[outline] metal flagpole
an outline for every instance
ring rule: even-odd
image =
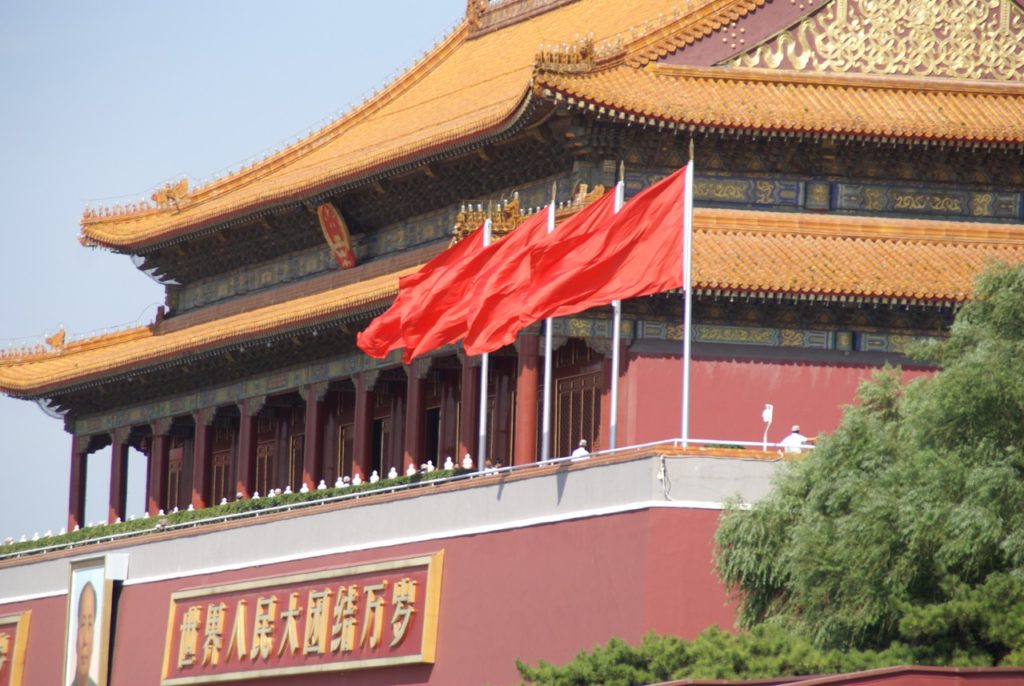
[[[685,186],[682,200],[684,204],[683,221],[683,287],[685,291],[683,333],[683,373],[682,396],[682,443],[684,447],[689,443],[689,407],[692,311],[692,199],[694,152],[694,145],[691,137],[689,148],[690,157],[685,174]]]
[[[552,365],[552,319],[548,317],[545,321],[544,363],[544,392],[543,399],[541,461],[548,461],[551,456],[551,427]],[[557,182],[553,182],[551,203],[548,208],[548,234],[553,233],[555,226],[555,212],[557,189]]]
[[[487,457],[487,414],[488,390],[489,353],[483,353],[481,363],[480,398],[479,411],[478,446],[477,468],[479,472],[484,471]],[[492,226],[490,206],[483,227],[483,248],[489,247],[491,241]]]
[[[611,385],[610,408],[611,415],[610,424],[609,449],[613,450],[617,448],[619,381],[620,359],[621,323],[621,300],[613,300],[612,304],[613,312]],[[615,199],[614,210],[616,214],[621,210],[624,203],[624,162],[620,161],[618,179],[615,189]]]

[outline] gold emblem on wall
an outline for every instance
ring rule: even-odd
[[[930,0],[835,0],[830,5],[809,16],[792,29],[774,37],[751,51],[731,61],[732,66],[759,67],[821,71],[1018,80],[1024,78],[1024,11],[1012,0],[949,0],[941,3]]]

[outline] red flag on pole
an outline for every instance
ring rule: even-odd
[[[454,246],[439,254],[415,273],[400,279],[398,295],[390,308],[372,321],[368,327],[357,335],[357,346],[372,357],[383,358],[392,350],[401,347],[410,347],[403,336],[403,321],[407,318],[412,322],[421,303],[427,299],[437,285],[443,287],[450,279],[450,269],[481,249],[483,231],[479,228]]]
[[[519,329],[547,317],[565,316],[616,300],[642,296],[682,287],[683,232],[686,185],[685,167],[636,196],[608,221],[593,221],[560,228],[533,251],[531,258],[531,278],[534,285],[520,306]]]
[[[475,312],[482,306],[480,286],[502,271],[505,265],[527,260],[530,247],[541,237],[546,235],[545,212],[538,212],[516,227],[507,237],[480,250],[463,263],[460,282],[451,285],[443,298],[423,304],[417,304],[418,309],[426,310],[429,305],[430,315],[423,318],[423,327],[414,331],[412,336],[418,336],[416,345],[406,347],[404,359],[407,363],[413,358],[465,337],[468,333],[470,321]]]
[[[520,319],[523,300],[536,285],[531,268],[531,252],[544,242],[557,239],[565,231],[577,231],[576,227],[596,225],[609,221],[614,213],[614,194],[609,192],[602,197],[561,224],[552,235],[547,233],[546,212],[539,212],[513,232],[499,244],[502,253],[489,270],[478,279],[473,289],[474,305],[463,344],[467,355],[476,355],[496,350],[512,342],[521,328]]]

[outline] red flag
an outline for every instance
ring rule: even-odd
[[[521,305],[520,328],[545,318],[572,314],[616,300],[642,296],[682,287],[684,194],[686,190],[686,167],[633,197],[609,222],[586,222],[559,229],[533,251],[531,261],[533,287]]]
[[[368,327],[357,335],[357,346],[372,357],[383,358],[392,350],[401,347],[410,347],[403,337],[403,322],[407,315],[412,320],[421,301],[428,296],[435,284],[442,280],[447,282],[446,275],[450,267],[467,258],[481,248],[483,233],[480,227],[454,246],[442,252],[413,274],[400,278],[399,292],[391,307],[384,313],[373,320]]]
[[[577,226],[606,223],[614,214],[614,193],[610,192],[562,223],[549,238],[547,231],[547,212],[540,212],[514,231],[498,244],[502,252],[491,269],[479,279],[473,289],[474,305],[464,343],[466,355],[477,355],[495,350],[514,341],[518,332],[522,327],[519,322],[523,300],[537,283],[532,274],[530,256],[533,250],[544,242],[558,239],[564,231],[575,232]],[[528,230],[527,224],[535,221]]]
[[[432,314],[424,320],[425,327],[417,332],[420,336],[415,346],[406,346],[404,360],[407,364],[411,359],[458,340],[467,335],[471,318],[480,306],[481,285],[486,282],[507,263],[528,260],[528,248],[540,238],[546,236],[546,212],[541,211],[529,218],[513,230],[507,237],[480,250],[465,262],[460,281],[451,285],[444,296],[428,304]],[[424,305],[417,306],[426,309]]]

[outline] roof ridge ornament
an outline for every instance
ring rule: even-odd
[[[534,17],[581,0],[467,0],[466,22],[471,39],[526,21]]]
[[[487,11],[489,7],[489,0],[467,0],[466,15],[466,21],[471,31],[479,30],[482,26],[483,20],[483,16]]]
[[[504,200],[496,205],[486,207],[481,203],[470,203],[462,205],[456,219],[450,246],[454,245],[476,230],[487,218],[492,220],[492,237],[496,239],[505,236],[539,209],[520,207],[519,192],[515,192],[510,200]],[[598,184],[591,188],[585,183],[578,183],[572,194],[572,199],[556,207],[556,219],[560,220],[582,209],[604,195],[606,189],[604,185]]]
[[[461,205],[460,210],[456,218],[450,246],[457,243],[477,229],[485,220],[490,219],[492,223],[492,237],[496,239],[508,234],[525,219],[526,215],[520,206],[518,191],[509,200],[507,199],[495,204],[488,203],[486,209],[480,202],[475,205],[471,203]]]
[[[166,208],[172,205],[177,210],[180,204],[189,194],[189,186],[187,178],[182,178],[180,181],[174,184],[167,182],[163,187],[152,194],[151,198],[160,209]]]
[[[557,73],[584,73],[593,71],[596,59],[596,54],[593,33],[585,37],[577,37],[574,41],[569,43],[541,44],[535,58],[535,65],[538,70]]]

